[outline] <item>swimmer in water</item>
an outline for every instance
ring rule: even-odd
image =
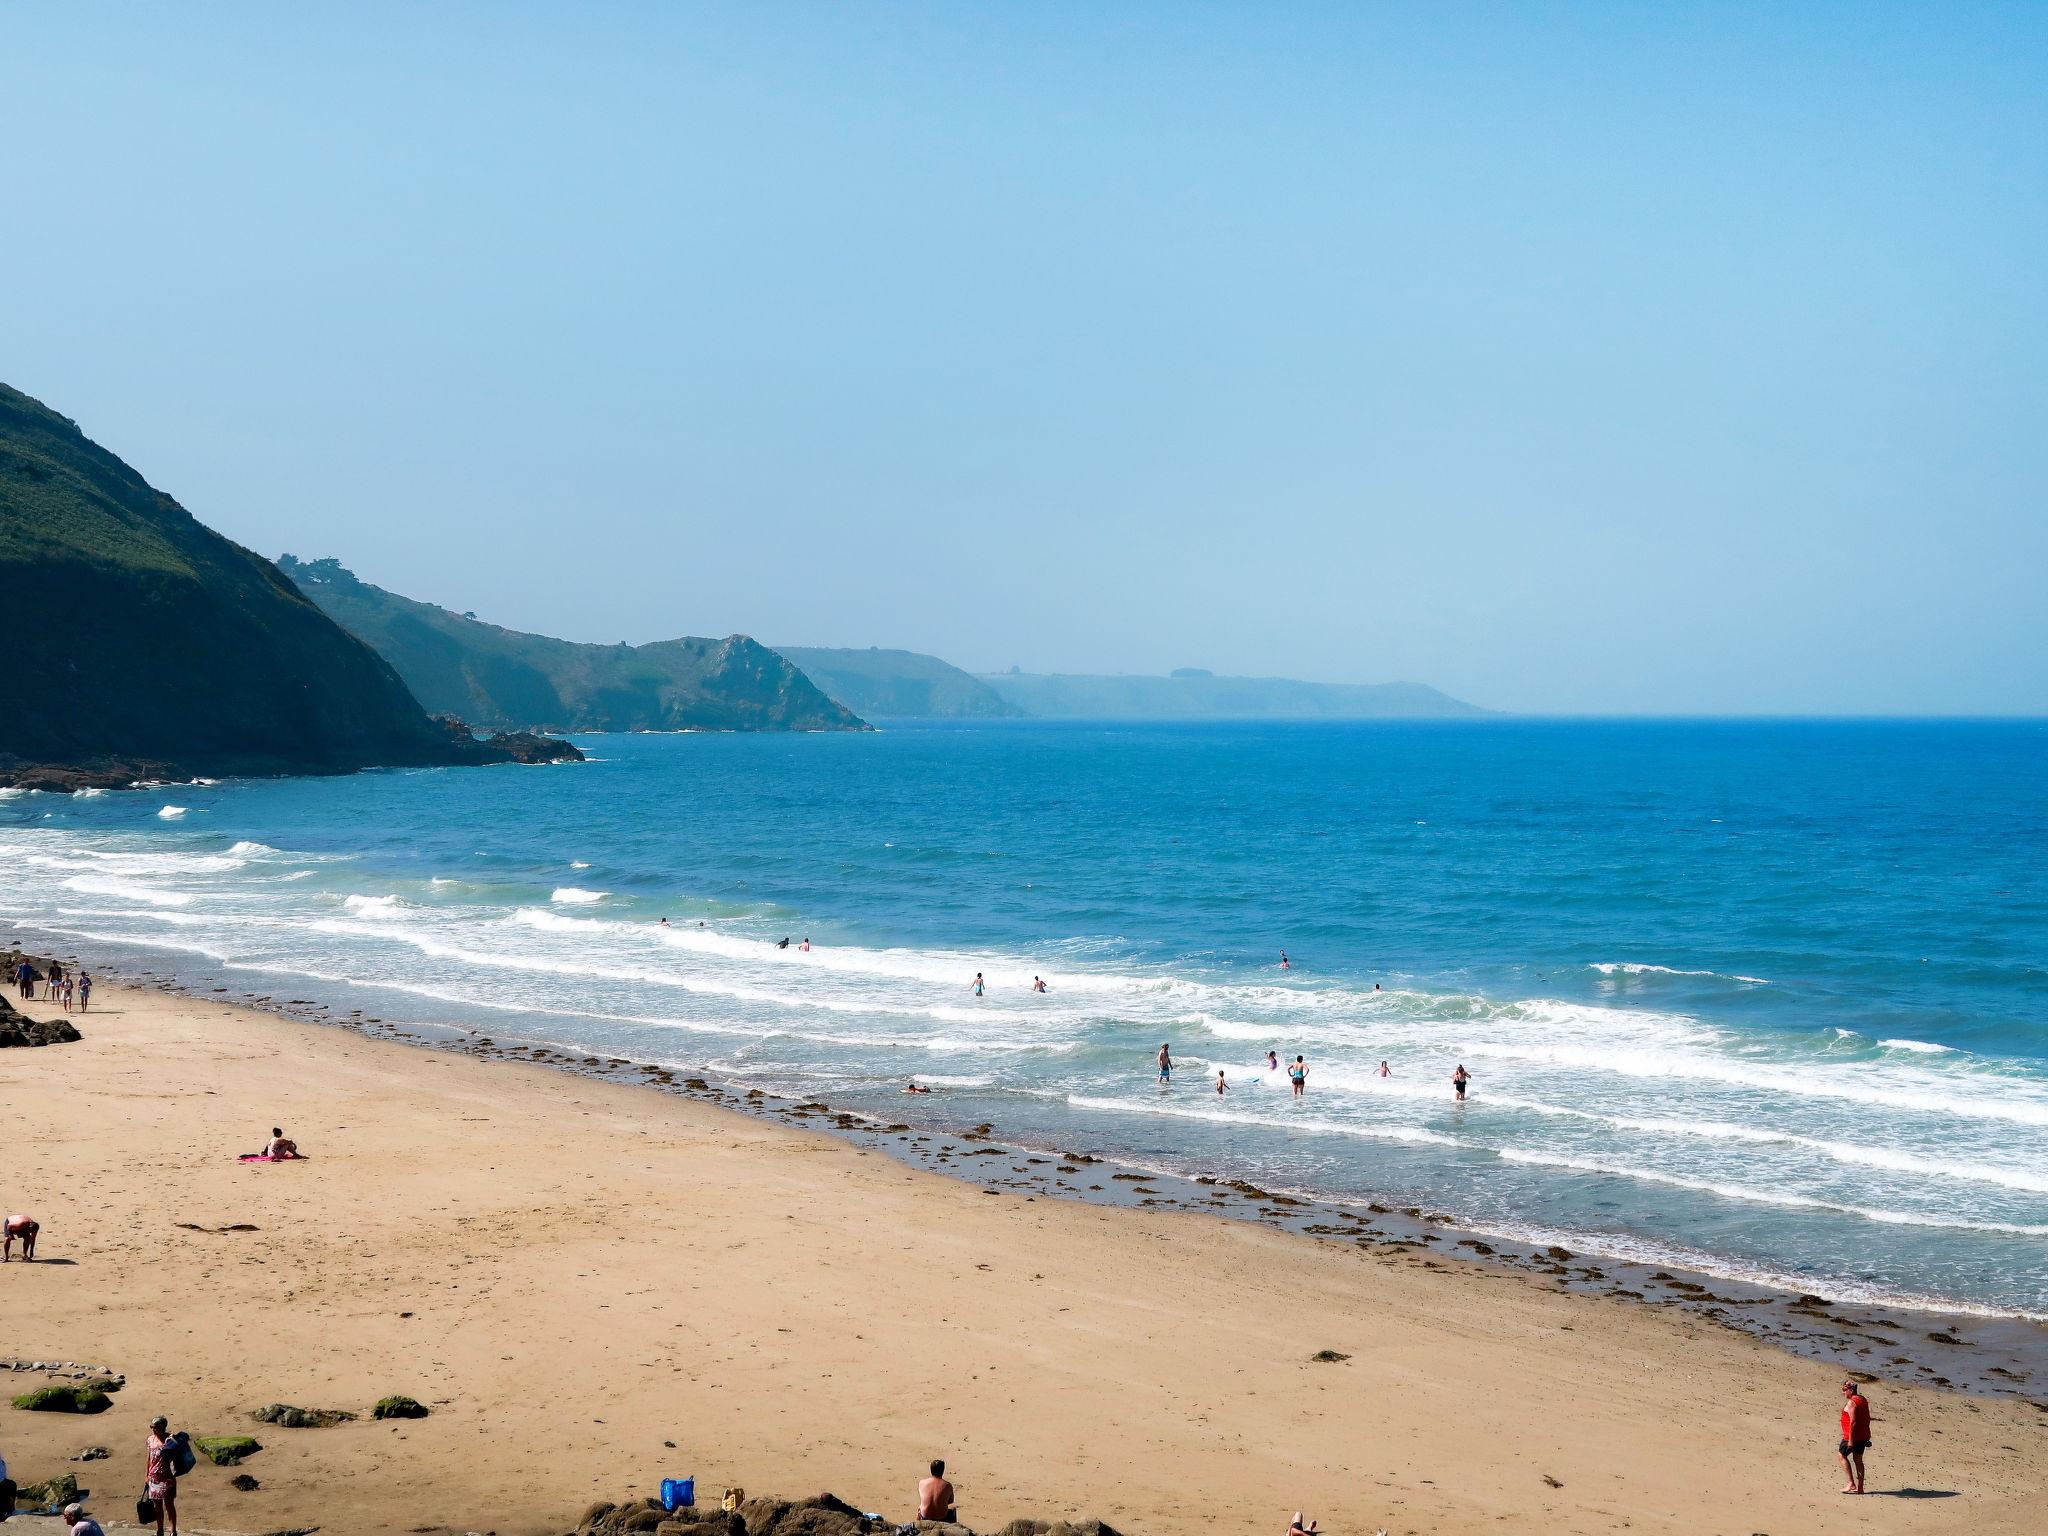
[[[1451,1079],[1453,1084],[1457,1102],[1464,1102],[1466,1098],[1467,1086],[1470,1076],[1461,1063],[1456,1068]]]
[[[973,994],[978,998],[984,996],[985,984],[983,974],[977,971],[973,984]]]
[[[1227,1092],[1227,1086],[1224,1069],[1218,1069],[1215,1090],[1220,1097]]]
[[[790,944],[790,940],[788,936],[784,936],[779,942],[776,947],[780,950],[787,950]]]
[[[912,1081],[902,1091],[907,1094],[929,1094],[932,1090],[928,1087],[923,1087]]]
[[[1266,1062],[1266,1071],[1276,1073],[1280,1070],[1280,1063],[1276,1051],[1269,1050]]]
[[[1032,990],[1036,993],[1042,994],[1047,992],[1047,987],[1042,978],[1035,975]]]
[[[1383,1059],[1378,1068],[1378,1075],[1382,1078],[1388,1078],[1392,1076],[1391,1068],[1387,1060]]]
[[[669,927],[669,921],[666,917],[662,917],[659,921],[659,926],[665,927]]]
[[[1162,1043],[1158,1053],[1158,1079],[1161,1084],[1169,1083],[1172,1063],[1168,1044]]]
[[[1292,1085],[1293,1097],[1300,1097],[1304,1096],[1307,1071],[1304,1058],[1299,1053],[1288,1069],[1288,1075]]]
[[[800,948],[802,952],[810,952],[811,948],[811,944],[807,936],[802,941]]]
[[[1285,950],[1283,948],[1280,953],[1279,968],[1284,971],[1291,969],[1289,958]]]

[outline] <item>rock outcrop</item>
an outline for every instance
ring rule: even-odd
[[[38,1020],[23,1015],[4,998],[0,998],[0,1048],[35,1047],[78,1041],[81,1037],[79,1031],[63,1019]]]
[[[40,788],[120,787],[140,780],[240,774],[340,773],[375,765],[421,766],[521,760],[512,751],[433,722],[384,659],[336,625],[267,561],[209,529],[116,456],[85,437],[75,423],[12,388],[0,384],[0,594],[4,594],[6,687],[21,706],[0,711],[0,783]]]
[[[748,1499],[734,1512],[714,1507],[665,1510],[656,1499],[596,1503],[586,1510],[569,1536],[723,1536],[875,1536],[900,1529],[896,1521],[868,1515],[828,1492],[795,1501],[765,1496]],[[996,1536],[1121,1536],[1113,1527],[1095,1518],[1053,1521],[1017,1519],[1000,1528]],[[919,1536],[975,1536],[969,1528],[955,1523],[918,1521],[906,1523]]]

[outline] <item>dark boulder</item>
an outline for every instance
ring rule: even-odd
[[[79,1041],[80,1033],[69,1023],[61,1019],[37,1020],[23,1015],[4,998],[0,998],[0,1048],[31,1047]]]
[[[320,1428],[329,1427],[354,1420],[356,1415],[347,1411],[305,1409],[281,1403],[273,1403],[251,1413],[254,1420],[289,1428]]]

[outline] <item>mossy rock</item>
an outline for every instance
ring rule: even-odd
[[[217,1466],[230,1466],[239,1464],[243,1459],[260,1451],[263,1446],[252,1437],[240,1435],[214,1435],[210,1436],[195,1436],[192,1441],[194,1449]]]
[[[32,1411],[94,1414],[105,1410],[112,1405],[106,1392],[93,1385],[67,1385],[44,1386],[14,1397],[11,1402],[15,1408]]]
[[[44,1482],[20,1486],[17,1493],[17,1507],[26,1513],[61,1507],[79,1497],[79,1486],[75,1475],[65,1473]]]
[[[1330,1349],[1322,1349],[1310,1357],[1313,1362],[1326,1363],[1341,1363],[1351,1358],[1348,1354]]]
[[[412,1397],[401,1395],[393,1395],[380,1400],[373,1409],[373,1417],[379,1420],[399,1418],[414,1419],[427,1417],[429,1410]]]
[[[330,1427],[355,1420],[356,1415],[347,1411],[306,1409],[280,1403],[272,1403],[254,1412],[252,1416],[255,1420],[288,1428],[319,1428]]]

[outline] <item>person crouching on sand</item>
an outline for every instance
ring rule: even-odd
[[[1844,1402],[1840,1422],[1841,1436],[1838,1453],[1846,1478],[1842,1493],[1860,1495],[1864,1493],[1864,1454],[1871,1443],[1869,1405],[1854,1381],[1843,1381]]]
[[[22,1241],[24,1261],[33,1261],[40,1224],[33,1218],[25,1214],[15,1214],[6,1217],[4,1227],[4,1248],[0,1248],[0,1262],[11,1261],[13,1246],[18,1237]]]
[[[945,1464],[942,1459],[935,1459],[929,1465],[929,1475],[920,1481],[918,1488],[918,1519],[950,1523],[957,1523],[954,1488],[944,1476]]]

